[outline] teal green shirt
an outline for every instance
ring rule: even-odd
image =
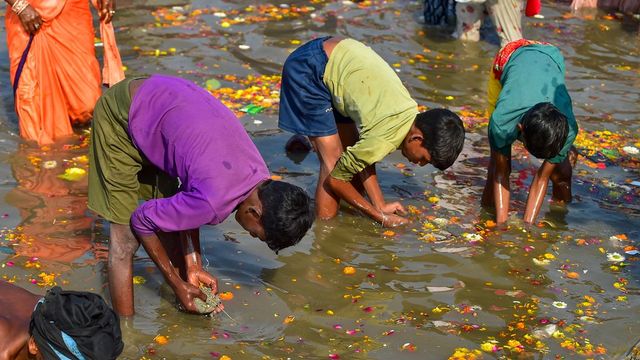
[[[505,66],[500,80],[502,87],[494,111],[491,115],[488,132],[491,148],[509,157],[511,153],[511,145],[518,139],[519,133],[517,125],[521,122],[522,116],[534,105],[541,102],[550,102],[555,106],[567,117],[569,130],[566,142],[558,155],[547,160],[552,163],[560,163],[565,159],[577,135],[578,127],[572,108],[572,103],[565,84],[565,66],[563,57],[558,48],[554,46],[537,44],[519,48],[513,53]]]

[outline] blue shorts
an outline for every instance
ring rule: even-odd
[[[337,123],[352,123],[353,121],[334,110],[331,94],[323,82],[323,77],[328,60],[323,48],[323,42],[331,37],[323,37],[308,42],[297,49],[286,59],[283,69],[280,93],[279,128],[297,134],[309,136],[325,136],[337,134]]]

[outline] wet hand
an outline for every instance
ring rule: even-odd
[[[25,30],[30,34],[35,34],[43,23],[43,21],[38,12],[29,4],[18,16]]]
[[[194,302],[195,298],[199,298],[203,301],[206,301],[206,296],[199,288],[194,286],[189,283],[185,282],[181,282],[174,290],[177,297],[183,307],[187,312],[194,313],[198,313],[197,309]]]
[[[409,223],[409,220],[401,216],[400,216],[393,214],[384,214],[383,216],[383,220],[381,223],[383,227],[391,228],[405,225]]]
[[[187,275],[188,283],[194,286],[199,288],[201,284],[208,287],[212,290],[212,294],[218,294],[218,288],[217,279],[213,276],[200,267],[200,268],[187,269]],[[216,307],[213,312],[218,313],[224,309],[224,305],[222,303]]]
[[[187,270],[187,277],[188,283],[196,287],[199,287],[201,283],[212,289],[212,291],[215,295],[218,291],[217,279],[213,276],[200,267],[195,268],[191,268]]]
[[[379,210],[380,210],[385,214],[392,214],[405,215],[406,211],[402,204],[399,202],[390,202],[392,203],[387,203],[380,207]]]
[[[98,9],[101,21],[104,21],[105,24],[111,22],[115,13],[115,0],[97,0]]]

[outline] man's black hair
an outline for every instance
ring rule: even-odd
[[[50,289],[42,300],[38,303],[33,311],[29,327],[29,333],[33,338],[44,360],[55,359],[60,359],[62,355],[70,359],[76,359],[80,358],[100,360],[116,360],[123,350],[124,344],[122,340],[119,317],[106,303],[100,295],[88,292],[66,291],[57,286]]]
[[[534,157],[542,159],[549,159],[558,155],[563,147],[568,135],[569,127],[567,117],[563,114],[552,104],[548,102],[543,102],[535,105],[528,110],[522,117],[522,134],[525,147]]]
[[[292,246],[298,243],[312,225],[315,217],[312,205],[312,200],[304,190],[297,186],[281,181],[273,181],[269,180],[262,184],[258,190],[258,196],[262,204],[262,215],[261,220],[265,231],[266,239],[265,241],[269,248],[278,253],[279,250]]]
[[[422,146],[428,150],[431,157],[431,164],[440,170],[444,170],[450,167],[455,161],[462,150],[465,136],[465,132],[463,124],[459,116],[449,110],[442,108],[433,109],[420,113],[416,116],[415,125],[423,134],[423,141]]]

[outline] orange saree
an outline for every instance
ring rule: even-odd
[[[73,134],[72,122],[85,123],[91,118],[94,105],[101,94],[101,79],[99,67],[95,54],[92,17],[87,0],[29,0],[30,4],[41,16],[43,24],[34,36],[18,79],[18,84],[15,94],[15,106],[19,119],[20,133],[23,138],[34,141],[41,145],[48,144]],[[18,68],[30,38],[18,17],[8,7],[6,17],[7,41],[9,50],[11,82],[15,82]],[[124,78],[119,52],[115,44],[112,24],[101,24],[101,34],[105,48],[105,56],[103,74],[103,82],[110,86]]]

